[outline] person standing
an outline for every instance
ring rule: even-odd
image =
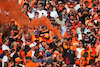
[[[26,57],[26,66],[29,67],[37,67],[36,63],[35,63],[31,61],[31,57]]]
[[[41,2],[39,5],[39,10],[36,11],[39,13],[39,18],[43,17],[41,16],[46,16],[47,18],[47,11],[43,10],[43,4]]]

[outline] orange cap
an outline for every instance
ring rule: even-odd
[[[18,56],[16,59],[15,57],[15,62],[23,61],[22,60],[22,58],[21,60]]]
[[[11,21],[16,21],[13,19],[11,19]]]

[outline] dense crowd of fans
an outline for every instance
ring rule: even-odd
[[[21,5],[22,9],[21,13],[22,12],[25,13],[29,18],[31,22],[34,18],[36,18],[47,17],[54,28],[56,28],[63,38],[62,38],[58,36],[52,31],[47,28],[49,27],[42,25],[36,27],[38,28],[30,28],[26,26],[21,26],[21,27],[15,23],[16,22],[12,19],[9,24],[6,24],[6,29],[4,32],[2,26],[0,26],[0,67],[100,67],[100,1],[98,0],[44,0],[46,1],[40,0],[17,0],[20,5]]]

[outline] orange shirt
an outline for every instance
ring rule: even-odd
[[[84,4],[86,2],[84,1],[88,1],[90,4],[92,1],[93,0],[83,0]]]
[[[79,41],[72,40],[71,44],[74,45],[79,44]]]
[[[81,55],[82,57],[84,53],[87,52],[88,54],[87,60],[87,64],[89,64],[90,56],[91,58],[90,51],[90,50],[85,51],[84,49],[81,53]]]
[[[30,5],[32,7],[35,5],[33,4],[38,2],[35,0],[33,0]]]
[[[0,50],[0,56],[3,52],[3,50]]]
[[[98,58],[95,59],[95,62],[100,61],[100,45],[98,45],[96,49],[96,51],[98,54]]]
[[[96,55],[96,48],[95,47],[91,47],[92,51],[91,55]],[[95,58],[92,57],[90,58],[95,60]]]
[[[25,42],[25,44],[29,46],[31,43]]]
[[[0,43],[2,43],[2,38],[0,38]]]
[[[26,56],[32,57],[32,52],[30,51],[28,51]]]
[[[25,65],[28,67],[37,67],[37,64],[31,61]]]
[[[81,59],[82,61],[81,66],[83,67],[87,67],[85,65],[87,64],[87,60],[86,62],[85,57],[81,57],[80,61]]]
[[[73,29],[72,31],[73,33],[73,37],[78,33]],[[68,37],[71,37],[67,34],[67,30],[64,35],[64,37],[70,38]]]
[[[76,51],[76,46],[72,45],[70,48],[71,50]]]
[[[8,67],[11,67],[12,65],[12,63],[10,63],[9,62]]]
[[[24,66],[25,64],[25,60],[24,62],[25,56],[25,52],[23,50],[21,53],[23,64]]]

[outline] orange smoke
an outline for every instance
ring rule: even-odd
[[[57,36],[63,38],[61,34],[60,34],[56,28],[54,28],[50,22],[50,20],[45,17],[40,17],[42,18],[38,18],[32,19],[34,20],[30,23],[30,27],[35,27],[35,28],[40,25],[42,25],[47,26],[49,30],[53,31]]]
[[[3,27],[6,23],[9,23],[11,19],[17,20],[15,21],[19,23],[18,24],[22,25],[20,26],[24,25],[22,26],[27,26],[31,28],[34,28],[35,26],[35,28],[40,25],[42,25],[47,26],[49,30],[53,31],[57,36],[62,38],[62,36],[58,31],[58,30],[53,27],[50,22],[50,20],[45,17],[39,18],[32,19],[34,20],[30,22],[30,21],[27,15],[26,14],[21,12],[21,5],[19,5],[17,1],[13,0],[8,0],[10,1],[6,0],[0,0],[0,7],[1,11],[0,16],[0,22]]]

